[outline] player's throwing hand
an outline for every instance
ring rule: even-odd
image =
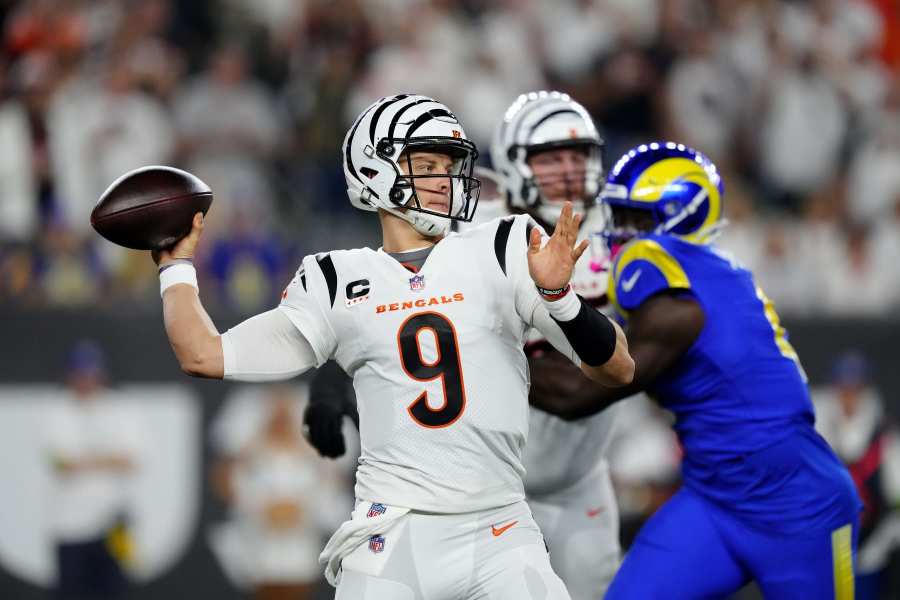
[[[572,203],[567,201],[564,205],[553,233],[545,246],[541,247],[541,235],[537,227],[530,232],[528,255],[529,272],[537,287],[549,290],[555,290],[563,288],[568,284],[575,264],[588,245],[588,241],[584,240],[575,246],[582,215],[573,213]]]
[[[162,266],[167,263],[177,259],[192,259],[201,236],[204,224],[203,221],[203,214],[199,212],[194,215],[190,232],[171,247],[163,250],[156,250],[152,251],[151,255],[156,264]]]

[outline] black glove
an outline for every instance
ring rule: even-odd
[[[310,386],[310,400],[303,417],[304,423],[304,435],[313,447],[324,457],[336,458],[346,453],[346,446],[342,430],[344,416],[349,416],[358,427],[358,416],[355,399],[350,379],[335,362],[330,361],[316,371]]]
[[[303,415],[305,436],[312,446],[324,457],[335,458],[343,455],[346,451],[346,445],[342,431],[342,427],[344,414],[341,407],[328,403],[311,403],[306,408]]]

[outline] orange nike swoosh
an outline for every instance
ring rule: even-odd
[[[588,509],[587,511],[587,515],[589,518],[593,518],[599,515],[604,509],[603,507],[599,507],[595,509]]]
[[[492,526],[491,530],[494,537],[500,536],[509,529],[518,523],[518,521],[514,521],[501,527]]]

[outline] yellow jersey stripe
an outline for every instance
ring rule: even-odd
[[[648,239],[639,239],[628,244],[616,259],[613,269],[613,277],[609,278],[607,294],[609,301],[620,314],[626,316],[627,312],[623,310],[617,301],[616,284],[624,269],[632,262],[638,260],[645,260],[659,269],[665,278],[670,288],[690,289],[690,282],[684,270],[675,258],[664,249],[657,241]]]

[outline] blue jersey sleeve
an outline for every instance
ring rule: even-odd
[[[677,259],[658,242],[652,239],[640,239],[630,242],[620,253],[613,264],[612,275],[609,280],[608,296],[614,307],[622,313],[634,310],[651,296],[667,289],[679,289],[688,290],[692,287],[685,271]]]

